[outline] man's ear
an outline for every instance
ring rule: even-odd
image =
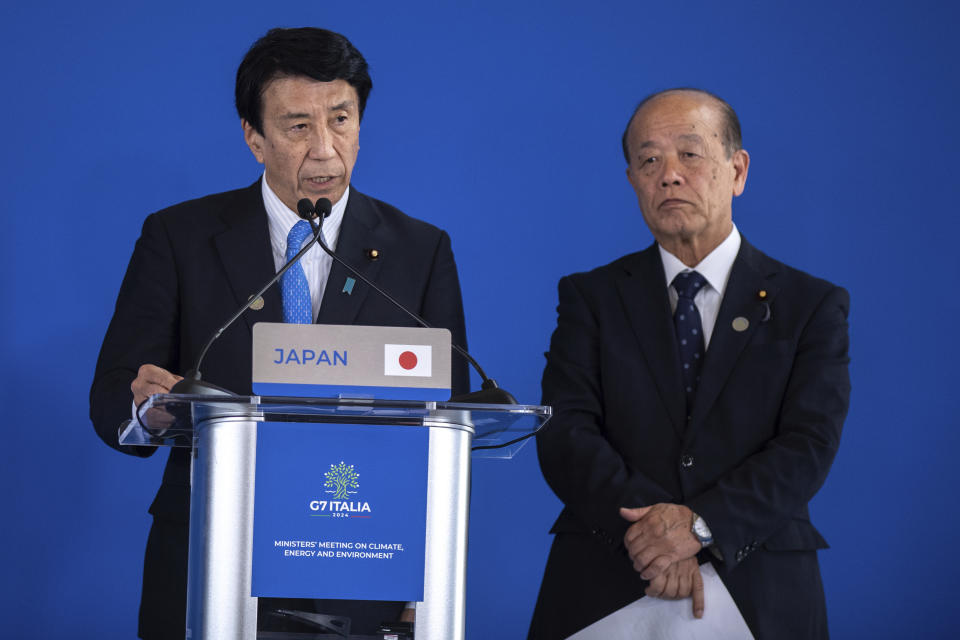
[[[732,160],[735,173],[734,180],[734,188],[733,195],[738,196],[742,194],[745,188],[750,160],[750,156],[746,150],[740,149],[734,153]]]
[[[243,129],[245,141],[257,161],[262,164],[264,161],[264,140],[263,135],[256,130],[251,123],[244,119],[241,119],[241,124]]]

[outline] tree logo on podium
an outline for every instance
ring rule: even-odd
[[[326,493],[330,494],[334,494],[334,499],[341,500],[346,500],[351,494],[356,494],[359,487],[358,479],[359,475],[355,470],[353,465],[347,465],[342,461],[338,464],[330,464],[330,470],[325,473],[325,480],[324,487],[327,488]]]

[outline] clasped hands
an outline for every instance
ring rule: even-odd
[[[625,534],[624,542],[634,568],[642,577],[650,582],[645,592],[649,596],[667,599],[679,599],[692,597],[694,617],[702,618],[704,607],[704,588],[696,555],[703,546],[691,531],[694,515],[690,509],[682,505],[659,503],[648,507],[619,509],[621,517],[632,523]]]

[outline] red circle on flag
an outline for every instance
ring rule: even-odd
[[[416,354],[410,351],[405,351],[399,355],[399,363],[402,368],[406,370],[412,370],[417,366],[418,360]]]

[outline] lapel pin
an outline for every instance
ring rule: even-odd
[[[364,250],[366,256],[368,260],[373,261],[377,261],[380,257],[380,253],[378,249],[373,248],[369,249]]]
[[[741,332],[746,331],[749,326],[749,322],[748,319],[742,316],[738,316],[732,320],[732,327],[734,331]]]
[[[758,291],[757,295],[760,300],[764,300],[767,298],[768,294],[767,290],[762,289]]]
[[[346,293],[347,295],[351,295],[356,281],[353,277],[347,277],[343,286],[342,293]]]
[[[258,311],[264,308],[264,301],[262,297],[258,297],[251,303],[249,308],[255,311]]]

